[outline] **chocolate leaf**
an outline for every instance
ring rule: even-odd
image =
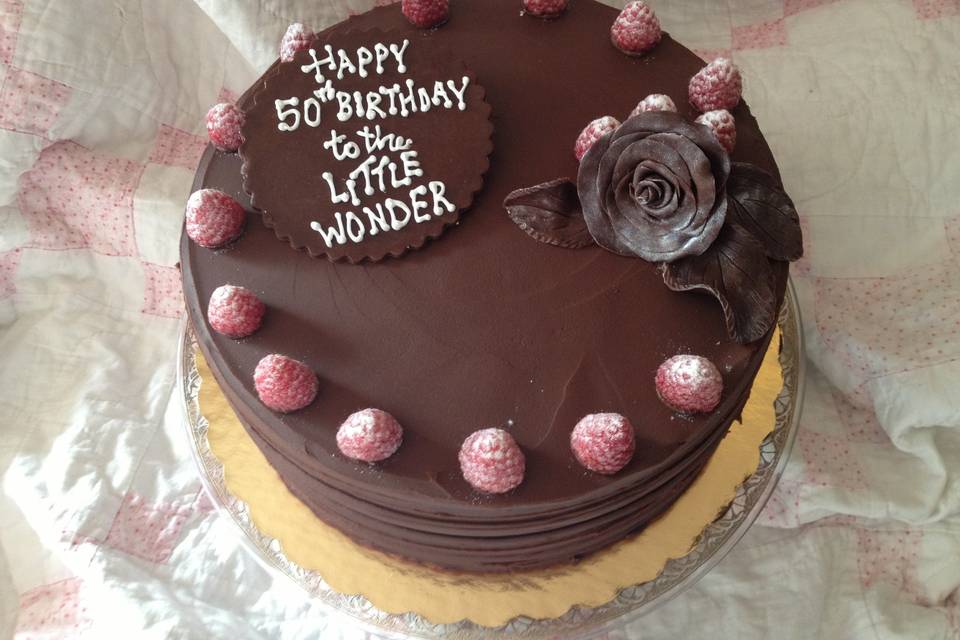
[[[595,244],[584,221],[576,184],[569,179],[563,178],[544,183],[536,186],[517,190],[510,193],[504,201],[504,205],[510,218],[525,232],[540,242],[567,248],[581,248]]]
[[[686,257],[664,266],[664,283],[674,291],[703,290],[716,297],[721,304],[729,336],[740,343],[750,343],[762,337],[773,327],[776,317],[776,297],[775,276],[762,244],[749,232],[739,225],[727,221],[716,241],[701,255]]]
[[[798,214],[792,201],[773,176],[752,164],[742,163],[733,163],[727,186],[729,202],[728,212],[729,220],[741,226],[752,234],[763,246],[767,256],[775,260],[792,261],[801,257],[803,252],[802,235]]]

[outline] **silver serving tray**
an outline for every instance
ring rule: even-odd
[[[188,319],[183,319],[178,354],[178,375],[186,419],[185,424],[203,484],[219,511],[237,524],[245,545],[267,570],[282,573],[303,588],[306,596],[315,598],[358,625],[383,637],[470,640],[501,638],[545,639],[550,638],[588,638],[616,629],[646,614],[689,588],[705,575],[733,548],[753,523],[767,501],[784,469],[795,439],[804,392],[805,367],[800,316],[795,291],[791,280],[778,320],[782,338],[780,360],[785,384],[775,403],[776,425],[761,444],[759,468],[738,489],[732,502],[721,516],[705,528],[695,546],[685,556],[668,561],[660,575],[653,580],[623,589],[615,599],[600,607],[575,607],[562,616],[550,619],[533,619],[521,616],[498,628],[484,627],[468,621],[451,624],[433,624],[415,613],[391,614],[379,610],[361,595],[345,595],[333,590],[318,573],[301,568],[286,557],[279,542],[261,533],[252,522],[248,506],[229,492],[225,483],[223,466],[212,452],[207,439],[208,424],[201,411],[198,398],[201,381],[196,364],[196,340]]]

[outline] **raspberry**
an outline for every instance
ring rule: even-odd
[[[736,131],[735,120],[731,113],[724,109],[720,109],[706,112],[697,118],[694,122],[708,127],[720,143],[728,153],[732,153],[736,143]]]
[[[317,394],[319,385],[316,374],[304,363],[279,354],[271,354],[260,360],[254,372],[254,381],[256,390],[262,402],[268,407],[279,412],[286,413],[302,409],[311,403]]]
[[[449,14],[449,0],[402,0],[401,10],[404,16],[415,26],[426,29],[438,26],[447,21]]]
[[[677,108],[672,99],[668,96],[664,94],[652,94],[647,96],[641,101],[637,105],[628,117],[632,117],[645,112],[661,112],[665,111],[677,113]]]
[[[309,31],[302,23],[295,23],[290,25],[281,40],[279,49],[279,53],[281,62],[289,62],[293,60],[296,53],[299,51],[308,49],[315,36],[314,32]]]
[[[616,47],[628,55],[641,55],[653,48],[661,40],[661,29],[659,21],[652,9],[643,0],[635,0],[628,3],[618,16],[611,28],[611,40]]]
[[[742,78],[739,69],[728,58],[717,58],[702,69],[691,79],[688,90],[690,103],[701,112],[723,109],[731,110],[736,107],[740,100],[742,93]]]
[[[720,372],[710,360],[696,355],[683,354],[671,357],[661,364],[655,378],[657,392],[661,400],[672,409],[684,413],[707,413],[715,409],[720,400],[723,388],[723,382]]]
[[[249,336],[257,330],[261,325],[266,308],[265,304],[252,292],[242,287],[230,285],[223,285],[214,290],[210,299],[207,312],[208,321],[212,328],[220,333],[233,338],[241,338]]]
[[[206,116],[206,126],[209,138],[215,147],[223,151],[236,151],[242,142],[241,129],[245,118],[243,112],[231,103],[222,103],[212,106]]]
[[[601,413],[588,415],[579,421],[571,433],[570,442],[571,448],[578,461],[586,468],[597,473],[612,475],[621,470],[630,460],[634,453],[636,444],[634,428],[627,418],[617,413]]]
[[[566,9],[568,4],[568,0],[522,0],[522,5],[525,12],[536,17],[547,18],[554,18],[563,13]]]
[[[603,136],[620,126],[620,122],[611,116],[605,116],[594,120],[587,125],[578,136],[575,145],[574,153],[577,160],[580,161],[593,145]]]
[[[489,428],[474,432],[465,439],[459,453],[459,460],[464,479],[477,490],[484,493],[504,493],[515,488],[523,481],[525,466],[525,458],[514,438],[504,430],[496,428]]]
[[[201,246],[208,248],[217,248],[237,238],[241,234],[245,218],[245,210],[238,202],[223,192],[213,189],[203,189],[193,193],[188,200],[186,208],[186,230],[189,237]]]
[[[401,445],[403,429],[390,413],[371,408],[353,413],[342,423],[336,435],[337,444],[341,452],[349,458],[370,463],[381,461],[393,455]]]

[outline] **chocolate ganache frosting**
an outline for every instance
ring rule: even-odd
[[[377,8],[333,27],[318,38],[377,29],[392,43],[407,39],[417,49],[452,52],[485,91],[477,97],[492,107],[492,152],[482,186],[475,194],[476,172],[450,188],[471,192],[455,224],[414,252],[356,264],[311,256],[277,237],[244,189],[242,164],[257,162],[264,172],[246,184],[259,204],[261,183],[281,194],[299,150],[274,129],[238,154],[206,149],[193,188],[219,188],[239,200],[249,211],[245,234],[220,252],[205,249],[182,237],[181,258],[186,303],[203,352],[239,418],[289,488],[322,519],[361,544],[425,564],[466,572],[520,571],[570,562],[622,540],[662,514],[694,481],[744,405],[771,335],[742,345],[729,337],[721,310],[712,296],[670,290],[657,264],[592,246],[571,250],[532,240],[504,213],[503,200],[516,189],[578,174],[571,146],[584,124],[603,114],[623,117],[648,93],[668,94],[690,122],[696,115],[686,101],[688,81],[704,62],[665,34],[659,45],[643,59],[625,56],[611,45],[608,34],[617,11],[590,0],[577,0],[560,19],[546,21],[520,15],[516,0],[458,1],[446,26],[423,32],[405,22],[398,5]],[[456,454],[466,435],[487,426],[509,430],[526,455],[526,475],[520,487],[499,496],[479,495],[461,477]],[[722,373],[725,391],[713,413],[681,417],[658,399],[652,378],[661,362],[677,353],[696,353],[712,360]],[[578,464],[570,449],[570,430],[586,414],[609,411],[625,415],[636,428],[636,453],[624,469],[610,477],[590,472]],[[320,395],[304,410],[281,416],[260,403],[251,376],[259,359],[278,352],[308,363],[320,379]],[[349,460],[337,450],[335,430],[348,415],[367,406],[389,411],[404,427],[403,445],[393,456],[375,466]],[[205,318],[211,292],[222,284],[240,285],[256,293],[268,308],[261,330],[239,342],[210,330]],[[777,167],[746,104],[735,107],[739,143],[730,160],[754,164],[776,179]],[[302,89],[285,83],[284,64],[274,64],[238,102],[240,109],[252,111],[260,100],[284,99]],[[644,190],[650,202],[662,197],[665,186],[640,176],[625,189]],[[419,136],[425,160],[449,148],[442,136]],[[787,264],[771,260],[778,305],[786,286]],[[713,209],[698,218],[707,234]]]

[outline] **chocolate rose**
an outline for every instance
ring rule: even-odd
[[[645,112],[630,118],[612,133],[598,140],[581,161],[577,186],[585,221],[591,235],[604,248],[620,254],[637,256],[650,262],[670,262],[686,256],[702,254],[717,237],[723,225],[727,208],[726,183],[731,168],[727,154],[707,128],[688,122],[679,114],[667,112]]]

